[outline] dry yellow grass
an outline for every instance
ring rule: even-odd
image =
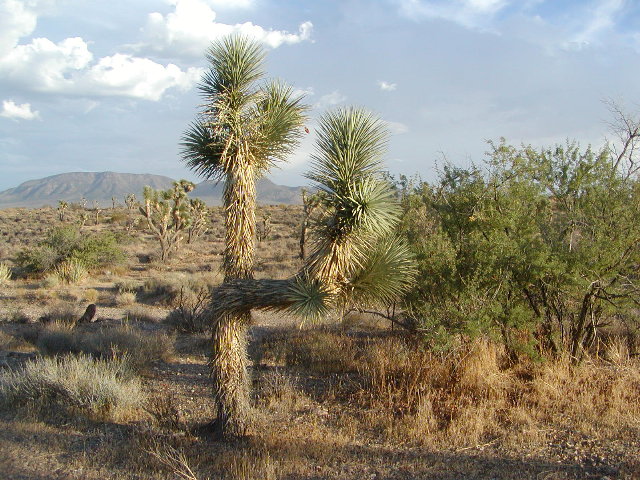
[[[169,332],[163,320],[171,311],[169,296],[179,292],[178,283],[219,283],[223,233],[221,212],[215,208],[209,231],[194,243],[186,246],[168,266],[148,262],[158,247],[145,231],[132,229],[126,269],[94,273],[80,285],[43,285],[41,280],[17,278],[3,287],[0,303],[0,365],[14,368],[33,356],[37,343],[57,332],[74,347],[99,335],[101,348],[114,341],[123,349],[137,348],[146,359],[141,388],[148,401],[131,422],[93,422],[69,416],[52,421],[0,412],[0,471],[9,478],[146,479],[346,479],[485,478],[524,479],[640,478],[640,364],[632,343],[614,333],[600,347],[598,356],[576,367],[564,358],[537,363],[522,359],[516,364],[507,361],[502,347],[486,340],[459,340],[448,354],[426,351],[423,344],[390,329],[388,323],[355,314],[336,328],[306,327],[301,330],[290,319],[261,314],[254,316],[260,324],[253,331],[254,426],[249,437],[230,446],[212,441],[203,427],[214,416],[206,358],[211,344],[207,334],[177,333],[174,355],[168,342],[147,349],[144,344]],[[269,237],[257,245],[258,276],[284,278],[298,269],[297,238],[301,209],[297,207],[262,207],[257,216],[270,213],[272,229]],[[0,211],[15,229],[0,240],[0,261],[8,262],[20,248],[37,243],[50,225],[58,223],[55,209]],[[71,327],[89,302],[98,304],[98,324]],[[99,225],[84,226],[83,231],[98,232],[109,228],[124,234],[126,224],[105,222],[106,215]],[[168,297],[138,294],[143,285],[168,285]],[[38,319],[46,315],[68,321],[69,325],[43,325]],[[69,209],[69,222],[77,221],[81,212]],[[19,228],[29,228],[30,235],[21,234]]]

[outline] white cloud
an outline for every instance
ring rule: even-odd
[[[125,96],[149,100],[158,101],[169,88],[175,87],[184,91],[189,89],[200,78],[201,70],[193,67],[184,72],[174,64],[162,65],[145,58],[140,58],[122,54],[115,55],[101,58],[98,63],[85,72],[77,80],[74,87],[78,92],[84,92],[89,95],[118,96]]]
[[[148,59],[119,54],[104,57],[93,63],[93,56],[83,38],[76,37],[66,39],[56,44],[45,38],[36,38],[30,44],[17,46],[7,55],[0,59],[0,68],[3,78],[22,88],[40,92],[90,96],[125,96],[156,101],[160,99],[167,89],[175,87],[185,90],[195,84],[200,75],[200,70],[193,68],[183,71],[175,65],[171,64],[164,66]]]
[[[2,117],[17,120],[31,120],[40,118],[39,112],[31,109],[30,103],[18,104],[11,100],[3,101],[2,109],[0,112],[0,117]]]
[[[253,0],[207,0],[208,4],[215,8],[224,9],[247,9],[253,6],[254,2]]]
[[[587,19],[580,23],[580,29],[567,43],[567,47],[572,48],[580,48],[590,44],[596,40],[602,33],[609,31],[615,27],[615,18],[621,11],[624,6],[624,0],[604,0],[597,3],[596,7],[587,12]]]
[[[295,88],[293,91],[293,95],[294,97],[298,97],[302,96],[307,97],[313,96],[315,94],[314,89],[313,87],[309,86],[310,87],[302,88]]]
[[[378,81],[378,85],[381,90],[386,91],[395,91],[397,87],[397,84],[384,81]]]
[[[509,4],[509,0],[397,0],[401,13],[410,18],[415,19],[427,18],[432,19],[442,19],[456,23],[469,28],[479,29],[484,30],[490,28],[490,24],[493,17],[501,10]]]
[[[30,44],[17,46],[10,52],[0,59],[0,68],[3,78],[10,80],[24,88],[40,91],[57,91],[73,83],[72,77],[74,73],[83,69],[88,66],[93,57],[89,51],[86,43],[79,37],[65,39],[57,44],[45,38],[35,38]]]
[[[400,122],[389,121],[385,121],[385,123],[392,134],[400,135],[401,134],[407,133],[409,130],[408,126]]]
[[[17,45],[20,38],[33,32],[36,26],[37,20],[37,14],[32,10],[28,9],[24,2],[15,0],[4,0],[0,5],[0,56],[7,54]]]
[[[149,14],[144,31],[147,38],[146,42],[133,46],[139,50],[151,50],[179,57],[184,56],[201,56],[212,41],[233,33],[240,33],[260,41],[271,47],[276,48],[283,44],[294,44],[310,39],[313,26],[308,20],[300,25],[297,34],[278,30],[269,30],[249,22],[238,24],[227,24],[216,21],[217,15],[205,0],[174,0],[175,7],[174,11],[166,15],[156,12]]]
[[[325,109],[342,103],[347,100],[347,97],[343,95],[336,90],[329,94],[323,95],[314,105],[314,109]]]

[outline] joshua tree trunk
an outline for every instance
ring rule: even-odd
[[[242,314],[227,314],[220,317],[215,325],[212,337],[213,349],[211,361],[211,368],[213,380],[213,390],[217,412],[217,416],[213,424],[214,432],[218,437],[241,436],[246,435],[250,420],[249,390],[250,378],[247,369],[247,331],[251,318],[250,311]]]
[[[211,366],[214,398],[218,409],[214,429],[218,436],[241,436],[246,433],[249,422],[249,398],[250,378],[247,369],[247,330],[251,322],[251,312],[223,314],[215,318],[212,336],[212,353]],[[255,231],[255,211],[256,201],[255,178],[252,168],[239,162],[238,168],[228,175],[224,191],[226,242],[223,265],[226,283],[237,279],[251,279],[253,274]]]

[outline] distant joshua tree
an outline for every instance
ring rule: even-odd
[[[102,211],[100,207],[99,202],[96,200],[95,199],[93,203],[94,207],[95,221],[95,225],[98,225],[99,223],[99,218],[100,214]]]
[[[137,200],[135,193],[130,193],[125,196],[125,204],[129,210],[133,210],[136,206]]]
[[[271,232],[271,222],[270,224],[271,217],[271,213],[266,212],[263,216],[261,224],[256,233],[258,242],[261,242],[267,239],[267,238]]]
[[[141,214],[146,218],[148,227],[159,240],[161,249],[161,262],[166,262],[173,253],[178,250],[186,229],[190,227],[192,220],[190,205],[187,195],[196,185],[184,179],[173,183],[173,188],[164,191],[145,186],[144,191],[144,206],[140,207]]]
[[[65,214],[68,207],[68,202],[59,199],[58,204],[58,208],[57,208],[60,221],[64,221],[65,219]]]
[[[303,218],[301,226],[299,244],[299,256],[303,261],[306,257],[307,235],[313,213],[319,205],[321,198],[319,193],[310,194],[307,190],[303,188],[301,193],[303,204]]]
[[[187,243],[190,244],[207,231],[208,225],[208,218],[207,220],[208,211],[205,203],[200,199],[196,198],[190,200],[190,205],[191,223],[188,229]]]

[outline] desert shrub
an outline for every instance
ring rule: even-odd
[[[353,338],[328,331],[315,329],[297,334],[288,333],[281,335],[274,335],[264,341],[261,347],[262,360],[284,365],[300,367],[319,373],[336,373],[355,372],[358,367],[358,356],[362,353]]]
[[[51,289],[57,287],[60,283],[60,278],[53,272],[46,275],[41,279],[40,283],[40,287],[44,289]]]
[[[138,290],[140,286],[135,282],[131,280],[122,280],[122,281],[115,283],[115,288],[118,293],[133,293],[135,294]]]
[[[122,322],[127,323],[136,322],[151,323],[157,323],[159,320],[147,306],[143,305],[135,304],[131,304],[127,309],[124,314]]]
[[[179,308],[182,306],[196,306],[198,298],[208,293],[209,285],[209,281],[207,278],[195,275],[191,275],[177,274],[170,277],[154,278],[149,279],[144,283],[139,292],[140,296],[145,300],[162,305],[174,308]]]
[[[287,411],[295,410],[310,400],[300,391],[289,377],[279,370],[273,370],[263,374],[260,378],[257,391],[257,401],[259,405],[263,405],[269,408]]]
[[[447,165],[436,183],[400,181],[398,187],[405,210],[403,231],[418,260],[419,275],[414,287],[405,297],[405,306],[434,343],[444,343],[455,333],[500,339],[510,351],[512,359],[523,353],[530,355],[570,353],[576,361],[596,346],[605,326],[621,314],[633,318],[638,291],[633,281],[640,258],[640,184],[636,175],[624,170],[609,148],[596,152],[588,148],[584,150],[571,143],[537,151],[530,147],[515,148],[502,142],[491,146],[489,157],[483,167],[459,168]]]
[[[77,228],[72,226],[57,227],[50,231],[45,239],[35,247],[22,250],[17,257],[17,262],[24,272],[38,274],[54,270],[56,266],[68,261],[75,261],[82,264],[86,269],[93,269],[122,263],[125,258],[124,254],[115,235],[109,232],[88,236],[81,234]]]
[[[19,252],[16,260],[18,265],[25,271],[28,273],[38,273],[51,271],[58,262],[60,257],[56,249],[48,245],[41,245],[36,247],[25,249]]]
[[[79,311],[75,306],[65,302],[59,301],[60,302],[53,303],[44,313],[40,319],[46,322],[58,325],[65,325],[73,327],[82,314]]]
[[[40,334],[36,344],[39,350],[45,355],[59,355],[68,353],[87,354],[99,359],[107,359],[116,358],[124,354],[127,356],[129,365],[136,370],[143,370],[149,367],[153,362],[170,360],[173,354],[173,338],[165,334],[143,332],[132,327],[122,326],[101,329],[95,332],[84,332],[55,324],[47,328]]]
[[[99,420],[122,420],[135,417],[140,411],[144,400],[141,383],[133,374],[125,357],[108,360],[99,360],[83,355],[77,357],[68,355],[63,357],[41,358],[27,363],[21,370],[0,372],[0,406],[11,409],[26,408],[46,412],[63,412],[71,416],[78,412]]]
[[[98,301],[99,297],[99,292],[95,289],[91,288],[84,291],[83,296],[84,300],[85,300],[90,303],[95,303]]]
[[[91,269],[114,265],[118,265],[123,263],[125,259],[125,255],[120,246],[122,239],[110,232],[105,232],[98,235],[94,235],[83,239],[77,251],[73,253],[73,257],[83,263],[87,268]]]
[[[177,307],[166,317],[165,322],[173,329],[177,331],[189,333],[199,333],[207,331],[211,328],[211,324],[210,319],[206,312],[210,298],[209,287],[200,283],[195,282],[191,282],[187,285],[181,287],[180,293],[177,302]]]
[[[115,301],[116,305],[121,306],[131,305],[135,303],[136,301],[136,294],[132,292],[123,292],[121,293],[117,293],[115,297]]]
[[[108,223],[113,224],[122,224],[128,220],[129,216],[127,213],[123,212],[113,212],[110,216],[108,220]]]
[[[165,306],[173,307],[177,306],[177,301],[180,295],[180,290],[184,283],[184,279],[179,276],[168,278],[151,278],[145,281],[140,290],[139,293],[142,299]]]
[[[10,267],[5,263],[0,263],[0,285],[8,283],[11,278],[12,274],[12,271]]]
[[[78,283],[85,278],[88,273],[83,263],[77,259],[71,258],[57,265],[54,270],[54,274],[62,283],[69,284],[73,284]]]

